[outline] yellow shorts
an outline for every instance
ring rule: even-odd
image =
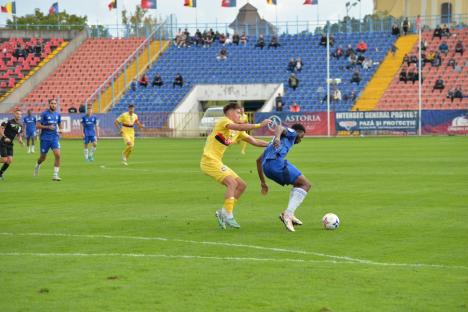
[[[239,176],[231,169],[225,165],[220,161],[211,159],[204,157],[202,157],[202,159],[200,163],[200,167],[203,172],[209,176],[210,176],[220,183],[223,183],[224,179],[229,176],[234,178],[238,178]]]
[[[126,145],[129,141],[133,146],[134,144],[135,137],[134,133],[128,133],[124,131],[123,133],[122,131],[122,137]]]

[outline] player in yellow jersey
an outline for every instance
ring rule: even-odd
[[[246,131],[262,127],[272,123],[269,119],[264,120],[259,124],[241,124],[240,121],[241,108],[239,104],[235,103],[231,103],[222,108],[225,116],[218,121],[206,141],[200,165],[202,171],[213,178],[220,183],[226,186],[225,198],[223,208],[216,211],[216,217],[221,228],[225,229],[227,225],[234,228],[240,227],[234,218],[233,211],[236,200],[238,200],[246,188],[246,182],[241,179],[234,171],[222,163],[223,156],[228,146],[241,140],[245,141],[257,147],[264,147],[269,146],[267,142],[257,139],[247,134]]]
[[[243,107],[241,107],[241,112],[240,123],[244,124],[247,123],[248,123],[248,117]],[[247,146],[247,142],[246,141],[242,141],[240,142],[241,146],[241,154],[245,154]]]
[[[135,134],[134,126],[135,124],[139,127],[140,131],[144,126],[139,120],[137,114],[134,113],[134,105],[130,104],[128,107],[128,112],[122,113],[114,122],[115,127],[119,130],[125,142],[126,146],[122,154],[122,163],[126,166],[128,165],[127,161],[134,148]]]

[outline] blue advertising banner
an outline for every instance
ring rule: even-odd
[[[430,110],[428,111],[422,111],[422,134],[457,134],[468,135],[468,110]]]
[[[418,128],[418,111],[353,111],[351,112],[337,112],[335,115],[336,127],[336,131],[374,131],[417,132]]]

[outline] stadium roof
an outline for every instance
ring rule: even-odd
[[[247,32],[251,35],[256,33],[258,27],[258,34],[269,34],[276,33],[276,27],[272,24],[259,16],[258,9],[249,3],[248,3],[239,9],[239,12],[236,18],[229,26],[233,30],[238,33]]]

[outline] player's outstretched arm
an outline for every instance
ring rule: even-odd
[[[258,139],[252,136],[248,136],[243,139],[243,140],[252,145],[258,147],[267,147],[269,143],[265,141],[261,140]]]
[[[120,127],[120,123],[117,118],[114,122],[114,125],[116,129],[120,132],[122,131]]]
[[[267,186],[263,171],[262,164],[262,159],[264,154],[262,153],[258,159],[256,161],[258,175],[261,183],[261,192],[264,196],[265,195],[268,193],[268,186]]]
[[[280,140],[282,135],[283,135],[286,129],[281,125],[278,125],[275,130],[275,136],[273,142],[274,147],[277,148],[280,146],[281,142]]]
[[[247,131],[255,129],[261,128],[270,124],[271,122],[271,120],[270,119],[266,119],[261,122],[262,123],[254,124],[248,124],[250,123],[242,124],[232,123],[227,125],[226,127],[231,130],[242,131]]]
[[[136,120],[135,123],[136,123],[140,130],[144,128],[144,124],[143,124],[138,120]]]

